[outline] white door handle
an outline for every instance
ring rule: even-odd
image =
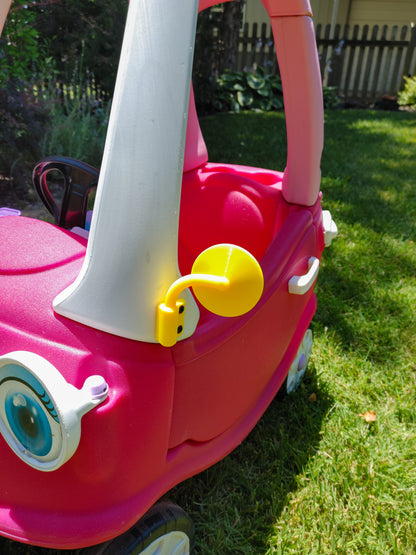
[[[289,293],[298,295],[302,295],[306,293],[311,288],[317,277],[319,270],[320,262],[318,258],[314,257],[310,257],[308,261],[308,272],[301,276],[293,276],[289,281]]]

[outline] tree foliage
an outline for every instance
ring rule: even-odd
[[[67,83],[73,81],[73,75],[82,72],[93,72],[98,83],[108,94],[112,94],[117,68],[128,4],[128,0],[71,0],[60,0],[59,2],[49,5],[42,9],[37,18],[36,27],[54,59],[59,76]]]
[[[0,84],[3,85],[12,79],[26,79],[43,57],[43,50],[39,40],[39,33],[36,27],[36,2],[29,4],[24,0],[14,0],[13,4],[7,19],[0,42]]]
[[[236,68],[239,36],[243,17],[243,9],[245,4],[245,0],[239,0],[223,4],[223,11],[219,31],[219,43],[217,46],[218,56],[218,71],[221,73],[227,70]]]
[[[74,84],[74,77],[81,80],[87,72],[92,72],[98,85],[110,96],[113,91],[128,4],[127,0],[30,0],[14,0],[0,44],[0,83],[15,77],[28,81],[32,80],[33,75],[40,76],[55,74],[60,81]],[[211,77],[222,73],[227,69],[235,68],[237,45],[245,0],[235,0],[211,7],[199,15],[196,48],[194,79],[202,97]]]
[[[3,83],[11,78],[17,77],[27,81],[32,80],[33,75],[46,75],[54,72],[64,83],[73,82],[74,75],[81,79],[83,72],[93,71],[96,80],[107,93],[112,94],[127,10],[128,0],[62,0],[14,0],[11,10],[7,19],[0,45],[0,78]]]
[[[88,104],[87,122],[89,116],[99,116],[106,96],[112,97],[129,0],[13,0],[0,42],[0,173],[10,176],[15,187],[20,182],[25,185],[29,181],[23,170],[21,180],[18,175],[23,161],[33,164],[48,133],[45,128],[56,106],[60,107],[69,130],[71,114],[83,115],[76,104],[69,110],[64,98],[66,90],[71,98],[80,102],[94,89],[100,91],[99,98],[94,97],[94,104]],[[223,4],[218,4],[202,12],[199,16],[195,52],[194,77],[197,105],[200,113],[213,110],[213,100],[217,90],[217,79],[225,70],[234,66],[243,9],[246,0],[236,0]]]

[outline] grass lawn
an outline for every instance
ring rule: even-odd
[[[330,210],[339,228],[339,236],[325,252],[316,290],[319,306],[314,321],[314,349],[309,369],[301,388],[292,396],[274,401],[256,428],[239,448],[219,464],[175,489],[174,496],[189,512],[196,523],[199,554],[252,554],[414,554],[416,548],[416,244],[416,114],[361,111],[333,111],[326,114],[325,149],[322,164],[323,206]],[[210,159],[281,169],[286,164],[285,126],[282,114],[228,114],[207,118],[203,122],[203,129],[210,151]]]
[[[350,110],[327,112],[325,149],[322,164],[323,206],[331,211],[341,235],[325,251],[316,290],[319,306],[314,321],[314,350],[304,382],[295,394],[276,398],[252,433],[232,454],[212,468],[176,487],[169,496],[187,510],[197,526],[197,555],[346,554],[416,554],[416,244],[416,114]],[[212,160],[283,169],[286,157],[284,116],[280,113],[266,114],[220,114],[201,121]],[[58,552],[0,542],[0,554],[26,555]]]

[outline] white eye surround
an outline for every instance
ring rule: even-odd
[[[108,392],[108,385],[101,376],[89,376],[80,390],[68,383],[59,371],[43,357],[27,351],[19,351],[0,356],[0,432],[13,451],[26,463],[37,470],[46,471],[56,470],[72,457],[78,446],[81,434],[81,417],[106,399]]]

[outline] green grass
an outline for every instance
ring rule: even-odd
[[[169,496],[187,510],[197,526],[197,555],[348,554],[375,555],[416,553],[416,249],[416,114],[363,111],[335,111],[326,113],[326,136],[322,167],[323,207],[331,211],[341,235],[325,250],[317,287],[318,309],[314,322],[314,350],[305,379],[296,394],[276,398],[249,437],[222,462],[175,488]],[[283,169],[286,160],[285,129],[283,114],[220,114],[201,121],[212,160]],[[38,554],[47,552],[33,548],[17,549],[6,553]],[[376,422],[366,422],[362,416],[367,410],[376,413]]]

